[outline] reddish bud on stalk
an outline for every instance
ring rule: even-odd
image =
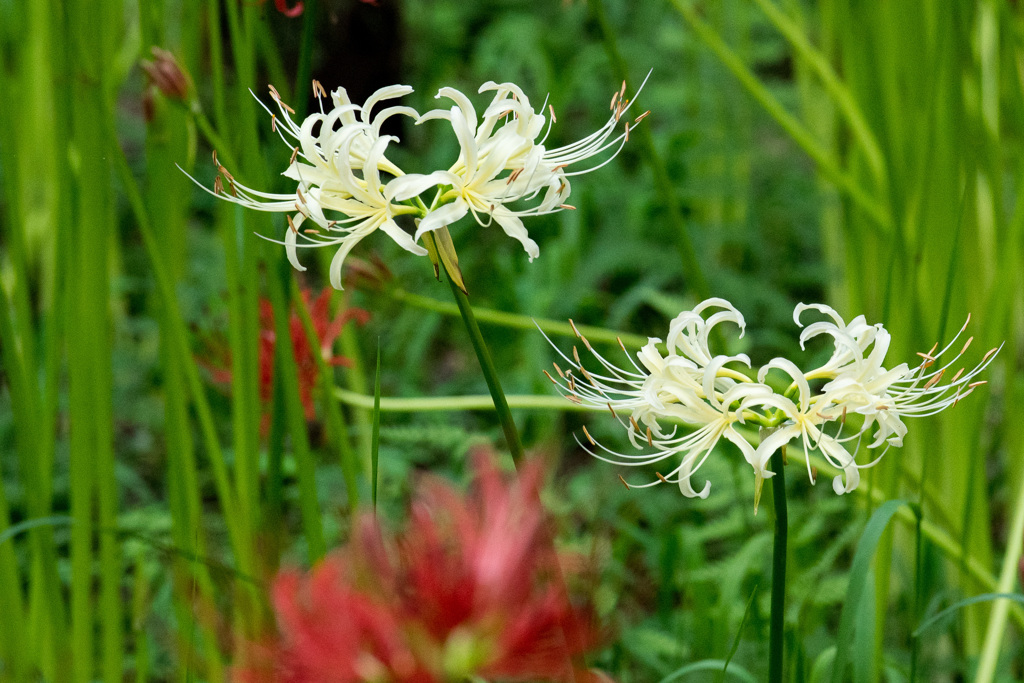
[[[171,52],[162,49],[155,46],[150,49],[154,57],[153,61],[142,60],[141,65],[151,84],[166,97],[184,101],[188,99],[191,88],[191,81],[182,69]]]

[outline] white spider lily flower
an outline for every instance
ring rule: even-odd
[[[892,338],[881,324],[867,326],[863,316],[858,316],[848,326],[830,306],[798,304],[794,312],[794,320],[800,325],[800,314],[809,308],[827,314],[834,322],[823,321],[809,325],[801,335],[801,344],[817,334],[828,334],[835,339],[836,349],[829,361],[822,367],[805,374],[806,379],[826,378],[830,380],[822,390],[845,410],[865,416],[865,431],[875,423],[879,426],[869,447],[876,448],[887,442],[892,446],[902,447],[907,430],[902,418],[933,415],[955,404],[983,383],[975,379],[991,362],[999,349],[991,349],[978,365],[965,374],[962,369],[947,383],[941,383],[947,372],[965,354],[974,338],[969,338],[957,355],[941,367],[936,366],[939,359],[955,345],[965,332],[970,321],[970,316],[956,335],[944,348],[936,353],[938,343],[927,353],[918,353],[923,361],[913,370],[904,362],[888,370],[884,364]]]
[[[295,193],[266,193],[241,185],[222,165],[213,192],[216,196],[250,209],[287,214],[288,227],[282,240],[272,240],[285,246],[288,259],[297,270],[305,271],[297,256],[297,248],[339,246],[330,268],[330,281],[335,288],[342,289],[341,269],[345,257],[360,240],[380,228],[404,249],[420,256],[428,252],[394,221],[397,215],[419,213],[417,208],[393,203],[396,193],[417,194],[427,189],[420,178],[408,176],[385,156],[387,146],[398,138],[379,134],[385,120],[399,114],[415,119],[419,114],[410,107],[394,106],[372,112],[379,102],[408,94],[413,88],[397,85],[379,89],[361,106],[351,103],[344,88],[338,88],[332,95],[334,108],[325,113],[323,109],[323,89],[315,82],[313,87],[321,101],[321,113],[309,115],[299,126],[291,117],[293,112],[271,86],[271,91],[280,111],[280,117],[271,112],[274,129],[292,150],[289,167],[281,174],[297,183]],[[381,176],[382,172],[396,177],[385,183]],[[302,227],[309,220],[315,227]],[[221,176],[228,180],[227,191]]]
[[[892,446],[901,447],[907,431],[903,419],[909,417],[922,417],[936,414],[956,404],[986,382],[975,378],[991,364],[1001,347],[990,349],[976,366],[967,371],[962,367],[952,374],[948,382],[942,383],[974,341],[970,336],[960,350],[951,360],[940,362],[943,356],[952,349],[965,332],[970,320],[969,316],[962,328],[946,346],[936,352],[937,344],[927,353],[919,352],[922,362],[911,370],[905,362],[889,371],[881,365],[888,345],[888,335],[880,333],[870,357],[858,366],[852,366],[840,372],[822,390],[836,395],[838,400],[851,411],[865,416],[864,431],[877,424],[871,448],[879,447],[885,442]]]
[[[763,478],[769,478],[775,474],[767,469],[771,456],[780,448],[794,439],[799,439],[803,447],[809,478],[813,484],[815,477],[807,454],[815,449],[819,450],[829,463],[844,472],[845,476],[836,476],[833,481],[833,489],[838,494],[846,493],[855,489],[859,483],[859,468],[872,465],[857,465],[853,456],[842,443],[858,437],[864,430],[846,438],[833,437],[826,434],[823,427],[828,423],[839,421],[841,430],[844,408],[836,404],[835,395],[829,392],[813,394],[805,376],[793,362],[783,358],[775,358],[758,371],[758,382],[764,382],[768,373],[773,369],[779,369],[791,377],[798,390],[798,400],[794,401],[786,396],[775,393],[761,399],[760,407],[779,409],[788,419],[758,444],[755,456],[758,475]]]
[[[528,235],[521,217],[549,214],[572,207],[564,203],[571,191],[569,178],[599,168],[613,159],[628,139],[630,123],[626,123],[622,134],[612,138],[622,116],[632,103],[621,98],[626,86],[613,97],[611,116],[604,126],[578,142],[548,150],[543,146],[551,127],[545,116],[536,112],[521,89],[516,84],[487,82],[478,92],[497,91],[480,120],[470,98],[454,88],[442,88],[435,97],[451,99],[454,107],[430,111],[418,119],[417,123],[442,118],[450,123],[460,143],[459,157],[448,170],[434,172],[424,177],[443,188],[414,235],[417,240],[425,233],[455,223],[470,213],[481,227],[496,221],[507,234],[522,243],[531,261],[539,255],[539,247]],[[602,155],[610,149],[615,150],[594,167],[582,170],[570,168],[587,159]],[[518,203],[536,204],[520,208],[511,205]],[[398,201],[411,197],[398,193]]]
[[[867,325],[864,315],[858,316],[847,325],[843,319],[833,308],[823,304],[808,304],[800,303],[794,309],[793,320],[798,327],[804,327],[801,318],[802,313],[808,310],[815,310],[831,318],[832,322],[822,321],[811,323],[801,332],[800,341],[801,349],[805,349],[806,342],[810,339],[823,334],[831,336],[835,344],[835,349],[829,360],[823,366],[804,374],[808,380],[823,378],[830,379],[851,366],[858,367],[864,363],[866,350],[874,344],[874,352],[868,364],[879,366],[888,348],[889,336],[881,324]],[[881,358],[877,358],[880,351]]]
[[[597,451],[580,442],[581,447],[601,460],[628,466],[651,465],[670,458],[679,458],[679,462],[666,474],[657,473],[658,479],[640,487],[666,482],[676,482],[684,496],[706,498],[710,491],[710,481],[698,492],[691,484],[691,478],[723,437],[736,445],[748,463],[755,467],[755,450],[735,426],[744,423],[747,411],[771,395],[771,389],[728,367],[729,363],[738,362],[749,367],[751,361],[744,355],[711,357],[708,347],[708,336],[715,325],[727,321],[736,322],[743,330],[744,322],[739,312],[723,299],[710,299],[677,317],[671,324],[667,353],[663,356],[656,347],[661,341],[652,337],[637,355],[639,364],[630,359],[632,369],[622,369],[609,362],[580,335],[582,341],[601,366],[599,371],[589,371],[583,365],[574,346],[571,358],[554,347],[570,368],[564,371],[555,363],[558,380],[549,373],[545,373],[568,399],[578,404],[609,410],[625,429],[632,446],[638,450],[653,449],[653,453],[629,454],[616,452],[596,442],[584,428],[587,440]],[[712,308],[725,308],[705,320],[701,314]],[[673,422],[670,431],[662,427],[661,420]],[[679,423],[694,430],[680,433]],[[627,421],[619,414],[631,413]]]

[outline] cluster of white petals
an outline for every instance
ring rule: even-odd
[[[521,217],[551,213],[569,208],[570,178],[607,164],[627,142],[630,128],[646,114],[619,125],[632,102],[624,98],[625,86],[613,96],[609,120],[590,136],[567,146],[552,148],[544,146],[555,116],[535,111],[525,93],[515,84],[487,82],[478,91],[494,95],[480,116],[469,97],[454,88],[442,88],[436,97],[451,101],[452,106],[420,114],[409,106],[377,106],[413,92],[411,86],[395,85],[376,90],[362,106],[352,103],[343,87],[332,92],[329,100],[333,107],[325,111],[326,91],[314,81],[321,110],[296,123],[293,110],[270,88],[280,113],[270,112],[273,128],[293,152],[284,176],[297,184],[294,193],[265,193],[242,185],[213,156],[219,172],[212,192],[217,196],[250,209],[287,214],[288,226],[281,243],[295,269],[305,270],[298,258],[298,248],[338,246],[330,271],[331,285],[341,290],[342,264],[353,246],[379,228],[407,251],[423,256],[429,252],[418,243],[424,234],[448,226],[470,213],[481,227],[494,222],[523,245],[531,261],[540,252],[528,234]],[[400,143],[398,137],[381,134],[382,124],[392,116],[408,116],[416,125],[435,120],[448,122],[460,146],[458,158],[449,168],[425,173],[406,173],[387,157],[388,147]],[[403,215],[419,220],[414,235],[404,230],[396,220]],[[598,157],[593,166],[578,168],[584,161]],[[431,197],[420,199],[427,191],[434,191]]]
[[[753,373],[747,355],[714,355],[709,346],[711,331],[723,321],[738,325],[741,338],[746,325],[742,315],[727,300],[714,298],[680,314],[671,322],[663,353],[658,350],[662,340],[653,337],[632,359],[623,347],[631,367],[621,368],[608,361],[577,333],[597,364],[587,370],[574,346],[571,356],[554,347],[569,368],[554,364],[555,375],[544,371],[565,397],[577,404],[608,410],[625,428],[635,453],[620,453],[595,441],[584,427],[585,441],[580,446],[601,460],[625,466],[646,466],[669,460],[672,467],[650,482],[632,486],[647,487],[663,482],[677,483],[684,496],[706,498],[710,491],[710,481],[697,491],[690,480],[723,437],[735,445],[754,470],[758,482],[773,476],[768,463],[779,449],[795,440],[802,448],[812,482],[815,474],[807,454],[815,450],[843,474],[833,479],[833,489],[840,494],[854,490],[860,481],[859,471],[879,461],[859,465],[855,458],[865,434],[870,438],[867,448],[902,446],[907,429],[903,419],[931,415],[954,405],[984,382],[975,379],[992,361],[999,349],[991,349],[972,370],[951,372],[974,339],[970,337],[953,359],[944,359],[966,330],[967,322],[951,342],[939,351],[936,344],[913,369],[904,362],[890,369],[884,363],[892,339],[881,324],[868,325],[862,315],[847,324],[835,310],[822,304],[797,305],[793,320],[803,328],[802,315],[810,309],[826,317],[804,327],[800,339],[802,349],[808,340],[823,335],[831,337],[836,349],[822,366],[805,372],[789,359],[775,358]],[[737,427],[765,428],[765,436],[755,447]],[[775,390],[766,382],[773,371],[789,380],[784,391]],[[859,414],[861,421],[847,418]]]

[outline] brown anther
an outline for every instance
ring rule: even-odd
[[[293,150],[289,163],[290,165],[295,163],[297,156],[299,152],[299,148],[297,145]]]
[[[302,204],[307,204],[306,200],[301,190],[301,186],[296,188],[296,193],[299,199]]]
[[[983,357],[981,362],[983,363],[988,360],[991,356],[995,354],[998,350],[997,348],[992,348],[994,349],[989,350]]]
[[[569,163],[565,163],[556,166],[551,169],[551,172],[554,173],[559,171],[568,167]]]
[[[969,347],[973,341],[974,340],[974,336],[970,336],[972,337],[969,337],[962,349],[959,355],[963,355]]]
[[[931,388],[937,384],[941,379],[944,373],[945,369],[942,369],[937,373],[922,387],[926,390]]]
[[[218,171],[226,177],[230,181],[234,181],[232,174],[223,166],[218,166]]]
[[[235,184],[233,179],[229,178],[229,184],[230,192],[232,196],[237,198],[238,194],[236,189]]]
[[[544,370],[543,369],[543,373],[555,386],[559,386],[557,382],[553,378],[548,371]]]
[[[623,80],[619,94],[620,99],[625,96],[626,86],[626,82],[627,81]]]
[[[612,96],[609,109],[612,111],[614,111],[616,107],[616,103],[619,97],[618,90]]]
[[[630,423],[632,426],[635,432],[640,432],[641,430],[638,424],[632,414],[629,418]]]
[[[270,92],[272,97],[275,101],[280,102],[281,98],[279,93],[276,88],[276,87],[271,84],[268,84],[268,88]]]
[[[616,339],[622,351],[628,355],[628,352],[620,336],[617,336]]]
[[[593,353],[593,350],[591,345],[587,339],[581,335],[580,339],[584,344],[587,349]]]
[[[575,325],[572,319],[569,319],[568,321],[573,331],[578,338],[582,337]]]
[[[553,362],[553,365],[556,371],[559,375],[560,377],[564,379],[565,375],[557,363],[558,362]]]
[[[579,368],[582,373],[589,383],[590,382],[593,386],[594,382],[593,378],[586,369],[586,368],[581,365]]]
[[[938,342],[936,342],[930,350],[927,355],[930,357],[934,354],[938,347]]]
[[[575,362],[576,360],[577,367],[582,367],[582,365],[578,352],[577,348],[574,344],[573,349],[573,355]]]
[[[622,476],[623,475],[618,475],[618,477],[627,490],[631,489],[630,488],[628,484]]]
[[[272,114],[271,117],[271,128],[272,132],[276,132],[276,114]]]
[[[932,362],[936,359],[929,354],[931,353],[916,352],[916,355],[927,361],[932,361]]]
[[[660,472],[656,472],[656,475],[661,482],[666,483],[670,483]]]
[[[607,402],[606,404],[609,410],[614,418],[618,419],[618,417],[612,406],[611,402]]]
[[[312,79],[312,85],[313,91],[315,96],[320,97],[326,98],[327,94],[322,85],[317,79]]]
[[[597,445],[594,439],[592,438],[587,429],[586,426],[583,426],[582,429],[586,437],[591,444],[592,445],[596,446]]]
[[[567,377],[568,381],[568,385],[570,389],[574,394],[578,393],[576,387],[575,379],[570,373]]]
[[[974,388],[982,385],[987,384],[987,380],[980,380],[982,381],[978,381],[968,384],[968,388],[969,390],[973,390]]]
[[[564,180],[562,181],[561,181],[558,189],[556,194],[560,194],[564,191],[567,186],[567,184]]]
[[[309,234],[319,234],[320,232],[319,230],[315,229],[304,229],[303,232]]]
[[[889,410],[889,406],[885,405],[878,406],[877,410]]]
[[[649,446],[653,447],[652,432],[650,427],[648,426],[646,429],[646,434],[647,442]]]
[[[578,405],[582,405],[582,399],[574,395],[570,394],[565,396],[566,399]]]
[[[553,123],[557,123],[557,119],[554,112],[553,105],[549,104],[549,110],[551,117],[551,119]]]
[[[645,118],[651,113],[650,110],[648,110],[638,116],[634,119],[634,125],[637,124]]]
[[[815,483],[818,475],[818,471],[817,467],[813,466],[811,468],[811,481],[812,485]]]
[[[561,204],[560,203],[559,208],[567,210],[576,210],[577,207],[567,204]]]
[[[286,214],[286,219],[289,226],[293,233],[298,234],[298,231],[291,216]]]
[[[841,415],[840,422],[841,426],[845,426],[845,424],[847,417],[847,406],[844,405],[843,408]]]
[[[218,161],[217,154],[217,152],[214,148],[212,151],[212,159],[214,164],[219,167],[220,165]]]
[[[964,371],[964,368],[960,368],[956,373],[951,379],[950,382],[952,384],[956,382]]]
[[[223,194],[224,190],[222,177],[220,175],[216,175],[214,182],[214,193],[218,195]]]
[[[629,140],[629,136],[630,128],[628,120],[625,125],[625,141],[628,142]]]

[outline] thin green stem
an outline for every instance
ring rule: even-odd
[[[784,632],[785,610],[785,586],[787,555],[788,517],[784,464],[785,456],[782,448],[771,457],[772,470],[775,474],[772,479],[775,519],[774,529],[769,651],[769,682],[774,683],[781,683],[783,679]],[[762,433],[762,438],[769,432],[765,429]]]
[[[673,4],[696,35],[719,59],[748,92],[815,162],[822,173],[873,219],[871,225],[884,237],[892,232],[893,220],[886,207],[862,187],[854,177],[843,170],[834,157],[795,116],[788,111],[741,59],[710,26],[700,18],[694,8],[682,0],[671,0]]]
[[[520,464],[523,454],[520,438],[499,380],[498,374],[484,339],[481,333],[467,296],[446,272],[446,278],[449,283],[479,362],[501,424],[511,456],[516,465]]]
[[[491,395],[473,395],[436,397],[397,398],[381,397],[379,409],[383,412],[433,412],[488,411],[496,409]],[[510,408],[520,409],[559,410],[577,412],[597,412],[597,409],[573,403],[559,396],[525,395],[506,395],[506,402]],[[334,387],[333,396],[340,402],[361,409],[372,410],[374,406],[374,396],[338,387]]]
[[[923,552],[922,533],[923,511],[923,485],[914,511],[916,515],[915,536],[914,604],[913,623],[917,624],[921,622],[922,617],[923,597],[922,581],[923,577]],[[908,683],[915,683],[917,675],[920,640],[916,634],[911,634],[911,656]],[[924,467],[922,463],[922,480],[924,472]]]
[[[330,398],[333,387],[333,373],[332,368],[323,357],[320,341],[318,337],[308,308],[294,279],[290,278],[291,282],[292,303],[296,310],[304,330],[310,351],[317,366],[319,389],[323,397],[325,417],[332,436],[337,442],[340,463],[345,480],[350,510],[355,511],[359,502],[357,481],[358,463],[351,446],[348,429],[337,403]]]
[[[479,322],[515,329],[532,330],[539,329],[547,334],[573,338],[577,336],[571,323],[543,318],[536,318],[483,307],[473,306],[471,310]],[[576,330],[590,341],[616,344],[620,343],[631,347],[640,348],[648,343],[648,338],[640,335],[587,325],[575,324]],[[396,288],[387,290],[387,294],[396,300],[419,308],[453,316],[460,315],[460,309],[456,305]]]
[[[659,197],[666,209],[685,274],[693,291],[701,300],[711,297],[709,286],[695,248],[690,237],[672,178],[654,140],[649,125],[641,125],[637,130],[639,141],[644,153],[644,158],[651,170]],[[606,14],[602,0],[591,0],[590,7],[594,17],[600,27],[606,51],[618,78],[624,81],[628,81],[628,68],[618,46],[614,29]]]

